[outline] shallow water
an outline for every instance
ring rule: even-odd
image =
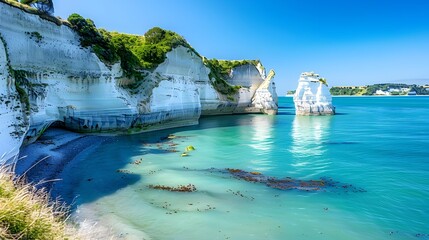
[[[78,158],[65,169],[62,175],[64,180],[55,184],[54,190],[75,206],[74,214],[81,219],[90,218],[109,226],[123,238],[138,239],[145,233],[154,239],[429,239],[429,97],[338,97],[333,100],[339,115],[317,117],[295,116],[292,98],[280,98],[280,112],[278,116],[255,115],[225,116],[201,118],[199,126],[175,129],[137,135],[116,137],[97,148],[81,153]],[[317,180],[328,177],[339,184],[335,187],[320,188],[316,191],[282,190],[272,188],[263,183],[251,182],[235,178],[225,168],[241,169],[248,172],[278,179],[289,177],[295,180]],[[198,191],[192,192],[173,192],[148,188],[149,185],[175,186],[193,184]],[[180,157],[189,144],[197,148],[186,157]],[[176,137],[170,139],[165,138],[171,134]],[[365,191],[352,191],[359,188]]]

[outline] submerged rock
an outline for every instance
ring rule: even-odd
[[[293,98],[295,106],[296,115],[335,115],[335,108],[332,104],[332,97],[329,91],[326,79],[318,77],[319,75],[312,72],[305,72],[301,74],[297,88]]]
[[[270,176],[267,176],[259,172],[249,172],[239,169],[231,169],[233,168],[220,169],[212,168],[208,170],[211,172],[217,172],[227,174],[231,174],[235,178],[240,180],[244,180],[248,182],[259,183],[264,184],[271,188],[282,190],[296,190],[310,192],[316,192],[320,191],[327,192],[327,191],[332,192],[366,192],[364,189],[354,186],[350,184],[346,184],[335,181],[330,178],[322,178],[314,180],[302,180],[289,177],[282,178],[278,178]]]
[[[196,186],[192,184],[187,184],[189,185],[180,185],[176,187],[167,186],[161,185],[148,185],[148,188],[160,190],[162,190],[174,192],[193,192],[197,191]]]

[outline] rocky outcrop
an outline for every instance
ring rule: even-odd
[[[209,78],[210,69],[205,66],[200,56],[188,48],[180,46],[167,53],[166,60],[153,70],[144,72],[144,79],[137,82],[125,77],[119,63],[109,66],[105,65],[90,49],[81,47],[79,37],[70,27],[49,21],[4,3],[0,2],[0,68],[0,120],[2,124],[0,130],[1,143],[0,154],[7,153],[2,159],[8,159],[16,154],[22,143],[30,143],[43,133],[45,129],[55,122],[60,122],[67,128],[77,132],[104,133],[132,133],[197,124],[200,116],[239,113],[277,113],[277,101],[273,79],[266,80],[264,71],[261,65],[246,64],[233,69],[227,81],[231,84],[242,86],[234,95],[224,95],[215,90],[213,79]]]
[[[272,114],[276,114],[278,110],[278,97],[276,93],[276,90],[274,81],[272,80],[275,74],[276,73],[272,70],[271,70],[268,76],[264,81],[258,88],[256,91],[252,100],[252,104],[258,109],[262,109],[262,112],[272,115]]]
[[[215,104],[206,107],[204,101],[202,101],[203,108],[202,115],[240,114],[245,113],[255,113],[276,114],[278,109],[278,101],[274,83],[271,78],[266,79],[265,68],[259,63],[256,65],[249,63],[235,67],[231,70],[229,75],[226,79],[227,82],[232,85],[240,86],[240,88],[236,94],[232,95],[223,95],[218,93],[218,98]],[[215,81],[215,79],[210,79],[209,83]],[[265,94],[261,93],[265,90]]]
[[[297,88],[293,98],[295,106],[296,115],[331,115],[335,114],[335,108],[332,104],[332,98],[330,93],[325,79],[319,77],[319,75],[312,72],[305,72],[301,74]]]

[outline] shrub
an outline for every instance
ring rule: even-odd
[[[155,27],[151,29],[144,34],[145,39],[148,44],[156,44],[161,42],[165,37],[166,31],[158,27]]]
[[[118,61],[119,59],[114,46],[103,34],[96,27],[93,21],[89,19],[85,19],[78,14],[74,13],[69,16],[68,20],[73,27],[78,33],[80,37],[80,42],[83,47],[92,47],[93,50],[102,61],[108,64],[112,64]]]

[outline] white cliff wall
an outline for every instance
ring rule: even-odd
[[[60,26],[11,6],[0,2],[0,33],[7,45],[6,47],[1,44],[0,55],[1,59],[0,94],[5,98],[1,103],[1,118],[9,127],[3,125],[0,134],[1,142],[7,142],[12,144],[0,146],[0,155],[13,149],[19,149],[22,142],[30,142],[37,138],[52,122],[62,121],[68,129],[80,132],[125,132],[134,131],[138,132],[178,126],[196,124],[200,114],[201,106],[196,86],[188,71],[176,71],[182,63],[174,63],[176,59],[165,63],[168,69],[160,69],[144,80],[150,82],[143,88],[145,95],[132,94],[120,86],[122,73],[119,63],[108,69],[89,49],[80,47],[79,36],[67,26]],[[9,78],[6,63],[9,59],[12,70],[22,70],[25,76],[25,84],[21,86],[28,93],[31,110],[28,114],[23,114],[24,106],[20,107],[19,96],[14,86],[13,78]],[[167,101],[165,91],[170,91],[171,99]],[[17,131],[14,126],[20,126],[23,130]],[[184,64],[192,65],[191,60]],[[173,110],[180,113],[173,114]]]
[[[0,151],[0,161],[12,158],[17,155],[25,134],[28,128],[28,124],[26,122],[25,110],[20,101],[20,97],[15,87],[14,80],[9,74],[7,58],[5,47],[2,41],[0,41],[0,143],[1,141],[0,149],[4,151]]]
[[[217,109],[204,110],[201,114],[206,115],[232,114],[251,113],[255,113],[276,114],[278,102],[275,90],[274,83],[271,79],[269,80],[270,84],[264,84],[266,81],[265,71],[261,64],[256,65],[250,64],[244,64],[231,70],[229,77],[226,80],[228,84],[242,86],[234,96],[228,96],[220,95]],[[269,94],[263,95],[257,93],[258,89],[264,88],[263,85],[269,86]],[[259,104],[259,100],[265,102],[270,104]],[[257,101],[254,100],[256,96]],[[212,81],[216,81],[213,78]]]
[[[0,32],[6,42],[11,67],[15,70],[21,70],[25,72],[26,83],[22,87],[27,90],[32,111],[28,114],[29,122],[29,129],[26,135],[26,141],[30,142],[41,134],[53,121],[64,121],[67,128],[83,132],[97,130],[126,129],[130,125],[124,122],[126,117],[137,113],[136,109],[124,98],[114,79],[122,74],[118,66],[109,69],[88,49],[80,47],[79,36],[67,26],[59,26],[36,15],[26,13],[18,9],[5,4],[0,4]]]
[[[275,84],[273,80],[275,73],[272,69],[268,76],[264,81],[258,88],[256,91],[252,100],[252,104],[258,109],[262,109],[262,112],[267,114],[272,115],[276,114],[278,111],[278,96],[277,96]]]
[[[331,115],[335,114],[335,108],[332,104],[332,98],[328,88],[325,84],[320,81],[315,77],[311,76],[305,76],[301,75],[296,91],[293,98],[294,100],[296,115]]]
[[[255,66],[251,64],[246,64],[232,69],[229,80],[227,78],[227,82],[233,85],[237,85],[241,86],[237,98],[237,106],[233,113],[256,112],[260,112],[260,109],[255,108],[252,103],[252,99],[257,89],[264,81],[263,77]]]

